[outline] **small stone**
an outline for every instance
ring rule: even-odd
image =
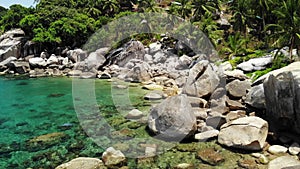
[[[222,125],[226,123],[226,117],[222,115],[218,115],[214,116],[211,116],[206,119],[206,124],[207,126],[211,126],[216,129],[219,129]]]
[[[68,76],[80,76],[82,73],[82,71],[78,70],[73,70],[69,72],[68,71]]]
[[[145,100],[159,100],[163,98],[160,94],[153,92],[146,94],[144,97]]]
[[[295,143],[292,144],[289,148],[289,153],[293,155],[298,155],[300,152],[300,148],[299,144],[295,142]]]
[[[195,97],[191,97],[189,96],[188,98],[190,102],[192,107],[199,108],[207,108],[208,106],[208,102],[205,100],[201,98]]]
[[[199,158],[203,161],[209,164],[214,166],[218,165],[223,162],[225,161],[224,157],[219,153],[215,150],[211,148],[206,149],[202,150],[201,150],[197,153]]]
[[[240,102],[228,99],[227,100],[226,102],[227,104],[231,111],[232,110],[238,110],[245,109],[245,108]]]
[[[163,86],[154,84],[148,84],[150,85],[145,85],[141,88],[148,90],[163,90]]]
[[[111,79],[111,75],[107,73],[103,72],[105,73],[98,74],[97,78],[98,77],[100,79]]]
[[[286,153],[288,150],[289,149],[283,146],[277,145],[273,145],[268,148],[268,152],[272,153],[270,154],[275,154]]]
[[[235,120],[239,118],[246,117],[246,112],[242,110],[237,110],[239,111],[230,111],[226,116],[226,120],[227,122]]]
[[[265,155],[258,153],[252,153],[251,155],[256,158],[258,158],[258,161],[262,164],[266,164],[270,161],[268,159]]]
[[[182,163],[177,165],[173,168],[176,169],[194,169],[194,166],[192,164],[186,163]]]
[[[134,109],[130,111],[126,116],[127,119],[139,119],[143,117],[143,112],[140,111],[136,109]]]
[[[105,165],[109,167],[116,166],[121,164],[125,162],[126,159],[124,155],[120,150],[116,150],[112,147],[110,147],[103,153],[102,158],[102,159]]]
[[[114,88],[121,89],[127,89],[129,87],[125,85],[117,85],[113,87],[116,87]]]
[[[218,136],[219,132],[218,130],[209,130],[211,131],[207,131],[200,133],[199,133],[195,135],[195,139],[201,141],[201,142],[203,141],[207,141],[207,140]]]
[[[251,88],[251,82],[247,80],[242,81],[238,80],[235,80],[231,82],[226,85],[226,89],[230,95],[236,98],[240,98],[244,96],[246,96],[247,90]]]
[[[265,155],[261,155],[259,158],[259,162],[262,164],[266,164],[270,162],[269,161],[268,159]]]
[[[155,156],[156,154],[156,148],[152,147],[146,147],[145,150],[145,155],[148,156]]]
[[[197,118],[205,120],[207,118],[208,114],[207,113],[207,109],[197,108],[193,108],[194,114],[196,117]]]
[[[240,160],[238,163],[239,166],[245,169],[258,169],[257,165],[255,161],[256,160],[245,159],[244,160]]]
[[[256,116],[256,113],[255,112],[251,112],[250,114],[249,112],[249,116]]]

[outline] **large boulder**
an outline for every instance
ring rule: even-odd
[[[87,53],[81,49],[74,49],[76,50],[71,50],[67,51],[67,57],[74,63],[80,62],[86,59],[87,55]]]
[[[275,131],[293,131],[300,134],[300,88],[299,84],[300,76],[300,66],[299,69],[292,72],[284,72],[277,75],[278,76],[270,75],[264,83],[264,87],[266,102],[266,108],[267,112],[266,117],[270,124],[271,129]]]
[[[272,71],[264,75],[259,78],[254,82],[253,81],[253,85],[257,85],[262,83],[271,75],[276,76],[281,73],[285,72],[289,72],[289,71],[296,77],[298,77],[295,79],[300,79],[300,72],[299,74],[300,68],[300,62],[294,62],[289,65],[279,69],[275,70]]]
[[[264,120],[258,117],[244,117],[227,123],[221,126],[221,128],[220,132],[218,136],[218,142],[223,145],[230,147],[238,148],[248,150],[261,150],[264,146],[267,137],[268,131],[268,123]]]
[[[238,65],[237,64],[237,68],[242,70],[246,72],[250,72],[258,70],[262,70],[266,69],[266,67],[270,65],[271,63],[272,65],[273,57],[269,55],[268,56],[260,58],[254,58],[242,63]]]
[[[125,44],[124,48],[121,48],[122,51],[118,54],[119,55],[114,56],[115,64],[121,67],[125,66],[131,59],[135,59],[144,60],[145,52],[145,50],[143,45],[140,41],[136,41],[134,40]]]
[[[38,57],[33,57],[35,58],[30,58],[29,61],[30,66],[32,66],[34,68],[38,68],[47,66],[47,62],[43,59]]]
[[[97,69],[105,63],[106,59],[101,53],[96,51],[97,52],[94,52],[90,53],[86,60],[88,68],[88,69],[95,68]]]
[[[295,169],[300,168],[300,161],[290,156],[280,156],[282,157],[278,157],[271,161],[270,162],[268,165],[268,169]]]
[[[190,96],[203,97],[211,95],[214,91],[219,85],[220,83],[220,79],[217,73],[214,69],[217,69],[213,65],[206,60],[203,60],[194,65],[192,69],[190,69],[188,78],[186,83],[183,89],[183,93],[188,95]]]
[[[246,96],[245,103],[251,106],[252,107],[259,109],[264,109],[266,108],[265,97],[263,84],[259,84],[261,85],[254,86],[250,89]]]
[[[156,106],[151,109],[150,114],[148,118],[148,123],[149,129],[157,135],[156,137],[172,141],[180,141],[185,138],[191,136],[196,130],[196,118],[188,98],[186,95],[182,94],[182,95],[173,96],[168,98]]]
[[[151,68],[149,64],[145,62],[144,62],[136,64],[125,76],[125,80],[127,81],[134,82],[142,82],[150,80],[152,76],[151,73]]]
[[[7,32],[0,36],[0,61],[2,61],[12,56],[18,58],[21,56],[22,42],[23,37],[24,39],[25,34],[23,30],[19,29],[14,29]]]
[[[192,58],[186,55],[184,55],[180,57],[178,61],[178,63],[176,67],[176,69],[180,69],[178,70],[184,69],[188,69],[190,65],[192,62]]]
[[[59,60],[57,56],[53,54],[47,59],[47,64],[49,65],[54,64],[58,64]]]
[[[226,89],[227,91],[230,95],[231,96],[235,98],[240,98],[244,96],[246,96],[247,90],[251,88],[251,82],[247,80],[242,81],[238,80],[235,80],[231,82],[226,85]]]
[[[12,61],[12,62],[7,64],[7,66],[8,66],[10,70],[12,70],[16,73],[23,74],[27,73],[29,68],[29,63],[25,61]]]
[[[60,165],[55,168],[56,169],[106,169],[106,168],[103,163],[100,159],[94,158],[80,157],[75,159],[74,159],[66,163]]]

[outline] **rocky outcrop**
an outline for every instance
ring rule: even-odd
[[[300,78],[294,76],[292,72],[284,72],[277,75],[278,76],[270,75],[264,83],[264,86],[266,101],[267,118],[270,124],[271,129],[277,131],[293,131],[300,134],[300,91],[299,82]]]
[[[17,58],[21,58],[22,40],[23,39],[25,34],[23,30],[19,29],[16,29],[9,31],[0,36],[0,62],[12,56]]]
[[[185,138],[191,136],[196,130],[196,118],[194,114],[191,106],[186,95],[179,95],[177,96],[169,97],[158,105],[150,110],[150,113],[148,119],[148,126],[150,130],[156,134],[156,137],[169,140],[176,141],[180,141]]]
[[[267,137],[268,131],[268,123],[264,120],[258,117],[243,117],[245,118],[240,118],[231,122],[224,124],[221,128],[218,138],[218,142],[223,145],[230,147],[238,148],[248,150],[261,150],[264,146]]]
[[[150,80],[152,75],[150,71],[151,69],[149,64],[145,62],[141,62],[143,63],[137,63],[125,76],[125,81],[136,82],[142,82]]]

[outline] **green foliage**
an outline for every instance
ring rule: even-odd
[[[273,32],[271,36],[269,37],[274,38],[273,45],[276,47],[280,47],[280,48],[286,45],[289,45],[290,49],[290,58],[292,61],[292,51],[294,47],[298,47],[300,44],[300,37],[298,36],[300,32],[300,10],[299,8],[300,4],[300,0],[287,0],[285,1],[280,1],[279,4],[280,6],[273,10],[273,14],[275,14],[278,20],[277,23],[273,23],[268,25],[267,29],[272,31]]]
[[[197,29],[184,30],[179,28],[178,36],[192,35],[184,38],[190,39],[193,43],[205,48],[203,41],[203,37],[198,37],[194,36],[196,31],[202,31],[212,42],[222,56],[226,56],[229,59],[237,56],[241,57],[245,60],[250,57],[248,54],[253,53],[258,50],[267,48],[271,46],[278,48],[289,46],[291,53],[294,48],[300,49],[300,0],[236,0],[232,1],[216,0],[180,0],[174,1],[168,0],[160,1],[159,3],[155,0],[144,1],[140,0],[64,0],[34,0],[37,5],[35,9],[22,7],[21,5],[12,5],[8,10],[0,6],[0,34],[13,28],[21,27],[30,38],[45,45],[81,47],[95,31],[106,25],[112,21],[138,12],[161,12],[165,11],[190,21]],[[144,33],[135,37],[147,44],[157,38],[151,34]],[[164,30],[168,31],[163,24],[153,25],[147,25],[147,23],[141,27],[149,31],[158,30]],[[225,18],[232,24],[232,28],[223,29],[217,21],[221,18]],[[115,29],[116,37],[127,37],[133,35],[127,35],[121,30],[120,25],[114,25]],[[155,23],[166,23],[179,24],[169,20],[162,20],[158,19]],[[122,21],[122,27],[127,21]],[[108,32],[100,32],[104,35]],[[141,24],[138,20],[136,24]]]
[[[19,28],[20,26],[19,21],[27,15],[31,14],[33,11],[34,10],[30,8],[26,8],[20,5],[14,5],[10,6],[10,7],[5,14],[5,10],[2,9],[2,14],[0,15],[3,15],[0,20],[1,30],[5,31],[9,30],[13,28]]]
[[[246,46],[247,39],[243,38],[240,34],[241,33],[236,33],[235,35],[231,35],[228,37],[228,41],[227,46],[222,49],[221,48],[221,52],[228,53],[230,53],[229,54],[228,58],[230,59],[234,56],[238,56],[245,55],[246,53]]]

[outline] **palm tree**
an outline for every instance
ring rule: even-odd
[[[270,36],[276,39],[273,44],[273,45],[281,48],[286,45],[290,46],[289,47],[290,57],[291,62],[293,60],[292,55],[292,51],[296,46],[297,50],[297,53],[299,53],[300,38],[299,33],[300,35],[300,0],[286,0],[281,2],[281,6],[273,10],[273,13],[277,16],[278,22],[273,24],[268,24],[267,29],[272,31],[274,33]]]
[[[192,1],[188,0],[180,0],[176,2],[173,2],[170,8],[171,15],[172,14],[177,15],[183,18],[184,19],[185,19],[189,18],[192,14],[193,10],[193,6]]]
[[[194,9],[193,15],[194,19],[192,20],[197,21],[198,21],[207,13],[212,14],[218,10],[220,9],[220,1],[218,0],[193,0],[192,2]]]

